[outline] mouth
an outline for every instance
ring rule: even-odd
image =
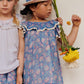
[[[48,12],[48,15],[52,14],[50,13],[52,12]]]
[[[4,10],[8,10],[8,8],[1,8]]]

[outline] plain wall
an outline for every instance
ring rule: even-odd
[[[79,49],[80,55],[80,59],[78,60],[79,66],[79,68],[69,69],[66,67],[62,58],[61,56],[60,59],[62,60],[61,63],[63,76],[64,82],[64,84],[84,84],[84,36],[83,38],[84,34],[84,22],[83,24],[84,20],[84,9],[83,11],[84,7],[84,0],[57,0],[57,4],[59,12],[60,17],[62,17],[63,21],[63,27],[66,34],[68,35],[70,32],[72,25],[68,26],[66,23],[67,21],[71,21],[71,16],[74,14],[76,14],[80,16],[81,18],[81,23],[78,34],[77,38],[73,46],[76,47],[80,47],[80,51]],[[18,12],[19,14],[19,10],[23,9],[25,7],[21,5],[26,1],[24,0],[20,0],[19,3]],[[55,13],[54,10],[50,17],[50,19],[54,19],[55,17]]]

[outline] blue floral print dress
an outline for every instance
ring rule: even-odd
[[[24,60],[24,75],[23,73],[24,80],[24,84],[63,84],[63,80],[61,70],[60,62],[58,54],[56,39],[58,35],[58,37],[60,36],[59,33],[59,29],[58,22],[53,20],[50,21],[46,22],[31,22],[27,21],[26,23],[26,21],[21,24],[22,27],[24,32],[25,45]]]

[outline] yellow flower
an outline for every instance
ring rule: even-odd
[[[79,54],[78,50],[75,50],[73,51],[70,49],[68,54],[63,57],[63,58],[65,61],[70,63],[75,61],[75,60],[79,59]]]

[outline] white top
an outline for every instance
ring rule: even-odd
[[[9,72],[15,69],[19,66],[19,60],[17,60],[18,50],[18,45],[19,41],[18,34],[18,29],[17,25],[13,23],[13,18],[10,19],[5,21],[0,21],[0,74],[8,73]]]

